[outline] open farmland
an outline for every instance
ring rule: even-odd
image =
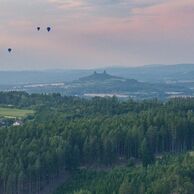
[[[0,117],[13,118],[23,118],[29,115],[34,114],[34,111],[29,109],[24,109],[12,108],[8,108],[0,107]]]

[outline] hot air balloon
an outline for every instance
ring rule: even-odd
[[[50,32],[51,31],[51,27],[47,27],[47,31]]]
[[[8,52],[11,53],[12,49],[10,48],[8,48]]]
[[[40,29],[40,27],[37,27],[38,32]]]

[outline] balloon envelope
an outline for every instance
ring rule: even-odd
[[[47,31],[50,32],[51,31],[51,27],[47,27]]]
[[[40,27],[37,27],[38,32],[40,29]]]
[[[8,52],[11,52],[13,50],[10,48],[8,48]]]

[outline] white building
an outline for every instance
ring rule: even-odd
[[[13,126],[17,127],[15,126],[21,126],[23,124],[22,121],[16,121],[13,123]]]

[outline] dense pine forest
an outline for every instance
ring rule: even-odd
[[[53,184],[58,177],[66,177],[65,185],[57,191],[57,194],[76,193],[91,194],[126,194],[130,193],[139,194],[173,194],[177,193],[184,194],[190,194],[194,193],[194,159],[191,152],[194,146],[194,98],[177,98],[162,102],[156,99],[143,101],[134,101],[130,99],[126,101],[121,101],[115,97],[109,98],[102,98],[96,97],[89,100],[76,97],[66,97],[59,94],[28,94],[24,92],[10,92],[6,93],[0,93],[0,103],[2,107],[10,107],[22,109],[32,109],[35,113],[26,117],[23,125],[15,127],[16,126],[0,127],[0,194],[41,194],[44,188]]]
[[[108,194],[106,193],[115,194],[117,193],[120,194],[176,194],[180,193],[182,194],[193,194],[194,190],[194,157],[189,153],[184,155],[178,156],[165,156],[162,160],[158,161],[146,168],[140,166],[136,166],[132,163],[126,167],[121,167],[108,171],[104,171],[82,170],[76,172],[72,178],[68,181],[60,188],[59,188],[55,194]]]

